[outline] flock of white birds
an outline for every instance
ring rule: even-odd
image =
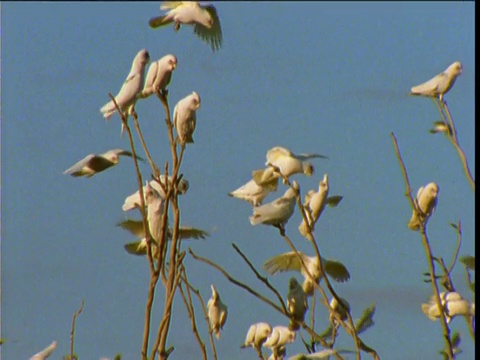
[[[297,196],[300,190],[297,181],[288,181],[292,175],[301,174],[312,176],[315,170],[309,159],[328,157],[318,154],[295,154],[285,147],[277,146],[267,151],[265,168],[252,171],[252,179],[227,195],[246,201],[252,205],[253,211],[250,221],[252,225],[262,224],[276,227],[282,231],[295,210]],[[295,277],[290,278],[287,305],[291,318],[289,326],[275,326],[262,322],[251,325],[242,347],[252,347],[261,353],[261,346],[272,350],[271,359],[282,359],[285,353],[285,346],[296,339],[295,331],[299,329],[298,321],[303,321],[308,308],[307,299],[314,294],[314,282],[319,283],[323,276],[319,259],[315,256],[310,257],[302,253],[290,252],[273,256],[264,263],[264,269],[271,275],[284,271],[295,271],[301,273],[305,279],[300,285]],[[119,109],[126,118],[135,114],[135,102],[157,93],[166,93],[177,65],[176,55],[168,54],[151,63],[146,78],[145,69],[150,60],[150,53],[145,49],[141,49],[134,58],[131,69],[115,99],[105,104],[100,110],[107,121]],[[150,19],[149,24],[153,29],[173,23],[175,31],[179,31],[181,25],[192,25],[195,34],[210,45],[213,51],[220,49],[222,42],[221,25],[214,5],[203,6],[196,2],[167,1],[162,3],[161,10],[167,10],[166,14]],[[340,195],[329,196],[328,174],[324,174],[317,191],[311,190],[306,194],[303,205],[306,217],[298,227],[300,234],[308,239],[327,204],[335,207],[343,199]],[[199,94],[194,91],[178,102],[173,111],[173,124],[177,135],[176,142],[183,146],[194,142],[193,135],[196,125],[196,113],[201,103]],[[161,220],[164,210],[165,192],[157,181],[152,180],[143,187],[149,229],[155,244],[162,235],[163,229]],[[120,155],[133,156],[129,150],[115,149],[101,154],[90,154],[64,172],[75,177],[83,176],[90,177],[117,164]],[[454,62],[446,70],[427,81],[411,88],[410,94],[436,98],[443,102],[444,96],[451,88],[462,71],[461,62]],[[414,210],[407,228],[417,232],[434,212],[437,203],[439,188],[434,181],[418,189],[415,201],[419,211]],[[216,288],[211,284],[212,295],[208,303],[208,314],[212,331],[220,340],[220,332],[227,319],[227,306],[223,304]],[[474,306],[455,292],[441,293],[441,298],[448,320],[457,315],[470,316],[474,314]],[[125,249],[132,254],[145,255],[147,246],[142,221],[127,220],[117,224],[136,236],[139,240],[125,245]],[[349,281],[350,275],[346,267],[340,262],[321,258],[325,273],[337,282]],[[209,233],[198,229],[180,226],[180,238],[205,238]],[[432,320],[440,318],[440,311],[433,296],[428,303],[422,305],[422,310]],[[141,206],[140,195],[137,191],[126,198],[122,210],[128,211]],[[280,177],[288,187],[282,196],[268,203],[262,204],[268,194],[277,190]],[[347,318],[345,310],[351,307],[344,298],[342,307],[334,297],[329,305],[343,319]],[[178,185],[178,194],[185,194],[189,186],[188,181],[182,178]],[[447,131],[443,122],[437,124],[434,132]],[[331,317],[331,325],[336,326],[335,318]],[[40,352],[32,358],[42,359]],[[165,176],[158,179],[165,184]],[[170,228],[167,235],[172,233]]]

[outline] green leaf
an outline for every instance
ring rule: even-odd
[[[475,257],[473,256],[461,256],[459,259],[461,263],[462,263],[469,269],[475,271]]]

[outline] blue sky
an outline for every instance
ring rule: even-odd
[[[250,205],[226,195],[250,179],[251,171],[263,167],[267,150],[280,144],[296,153],[315,152],[328,155],[330,160],[312,160],[316,171],[313,177],[295,176],[303,192],[315,188],[325,172],[329,175],[330,193],[345,196],[338,208],[325,210],[315,230],[322,256],[344,262],[351,274],[350,282],[334,285],[337,292],[351,303],[353,318],[358,318],[365,307],[376,303],[375,326],[360,337],[385,359],[432,359],[443,346],[440,323],[428,320],[420,310],[431,295],[431,286],[422,282],[422,275],[428,268],[420,236],[406,228],[411,212],[389,132],[395,132],[408,170],[413,190],[433,180],[440,184],[439,202],[428,228],[434,254],[450,263],[457,237],[448,224],[462,219],[464,237],[460,255],[475,254],[474,197],[454,148],[441,134],[432,135],[427,132],[439,115],[431,99],[407,96],[411,86],[429,79],[457,60],[463,63],[463,72],[446,97],[471,168],[475,171],[474,104],[474,2],[346,3],[241,2],[216,4],[223,30],[224,47],[215,54],[186,27],[175,34],[172,27],[150,30],[147,20],[160,13],[159,3],[22,3],[6,2],[2,4],[2,185],[1,232],[2,278],[2,351],[5,359],[25,359],[56,339],[59,343],[53,359],[68,353],[71,317],[85,299],[85,307],[76,324],[76,350],[81,359],[96,359],[121,353],[125,359],[139,358],[149,270],[144,258],[128,255],[122,245],[133,240],[131,235],[114,225],[126,217],[121,208],[125,197],[137,189],[132,159],[122,157],[118,166],[89,179],[61,175],[65,169],[88,154],[129,147],[128,138],[120,138],[120,119],[116,114],[106,123],[98,109],[108,101],[108,92],[116,94],[129,71],[133,57],[142,48],[148,49],[153,61],[171,52],[179,59],[170,87],[170,106],[194,90],[202,96],[193,145],[187,148],[181,170],[190,183],[189,193],[181,198],[182,223],[212,232],[206,241],[183,243],[226,268],[233,276],[260,290],[264,290],[230,245],[236,243],[259,270],[267,258],[290,249],[273,227],[249,225]],[[286,318],[231,283],[213,269],[187,256],[186,263],[191,282],[207,300],[214,282],[230,312],[216,351],[221,359],[251,359],[255,352],[239,349],[250,324],[262,320],[274,325],[287,324]],[[171,160],[162,106],[153,96],[137,104],[140,124],[158,167]],[[198,350],[181,298],[177,296],[169,342],[176,347],[172,359],[196,358]],[[313,250],[297,231],[301,218],[298,208],[285,228],[298,249],[313,256]],[[474,348],[463,319],[454,319],[450,325],[463,335],[461,359],[473,358]],[[470,300],[463,269],[459,263],[452,274],[455,287]],[[292,272],[273,276],[271,282],[286,296]],[[325,307],[317,306],[317,330],[326,327],[328,316]],[[160,288],[152,322],[157,325],[163,302]],[[299,339],[287,348],[289,356],[305,350]],[[337,342],[353,349],[352,339],[342,332]],[[283,187],[266,198],[267,203],[284,193]],[[207,340],[205,323],[197,319],[203,339]],[[143,177],[151,176],[147,163],[142,168]]]

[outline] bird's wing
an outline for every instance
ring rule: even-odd
[[[179,234],[181,239],[204,239],[210,235],[208,232],[201,229],[191,227],[187,226],[180,226],[179,229]]]
[[[302,161],[313,158],[318,158],[329,159],[328,157],[320,154],[310,153],[304,153],[296,155],[295,156],[296,158]]]
[[[142,256],[146,255],[147,251],[147,245],[145,239],[141,239],[143,240],[135,242],[125,244],[124,247],[127,252],[133,255]]]
[[[411,94],[430,95],[434,95],[437,93],[439,86],[442,82],[448,81],[448,75],[444,73],[440,73],[431,79],[423,83],[418,85],[411,88]]]
[[[132,220],[128,219],[130,220],[125,220],[118,223],[117,226],[121,227],[123,229],[128,231],[139,238],[141,238],[145,237],[145,234],[143,225],[143,221],[137,220]]]
[[[76,163],[68,169],[64,171],[64,174],[72,174],[82,170],[82,168],[88,164],[92,159],[98,156],[99,155],[93,154],[89,154],[84,158]]]
[[[273,171],[274,170],[270,167],[269,167],[265,169],[261,169],[252,171],[252,178],[255,182],[257,185],[269,188],[273,191],[277,191],[279,175]]]
[[[286,253],[277,255],[269,259],[263,264],[264,270],[268,272],[269,274],[273,275],[278,272],[289,271],[296,271],[301,272],[301,263],[300,261],[294,252],[288,252]],[[305,256],[299,251],[300,256],[303,257]]]
[[[337,261],[329,260],[325,260],[324,258],[323,262],[323,266],[326,273],[332,277],[335,281],[340,282],[344,282],[349,280],[350,276],[350,275],[346,267],[341,263]]]
[[[205,9],[210,15],[213,21],[213,25],[210,29],[200,24],[196,23],[194,27],[194,33],[203,40],[209,43],[211,47],[212,51],[218,50],[221,48],[223,39],[220,21],[216,10],[214,6],[210,5],[205,7]]]
[[[160,7],[161,10],[168,10],[177,8],[179,6],[184,5],[184,2],[182,1],[163,1]]]
[[[331,196],[326,199],[327,204],[332,207],[336,207],[340,202],[343,198],[343,196],[335,195]]]
[[[127,150],[121,149],[114,149],[116,150],[112,150],[119,156],[121,155],[126,156],[133,157],[133,153]],[[136,158],[141,161],[144,162],[145,162],[145,159],[137,155],[136,154]]]

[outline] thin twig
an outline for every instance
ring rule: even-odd
[[[74,313],[72,321],[72,324],[70,336],[70,359],[73,359],[74,357],[74,345],[75,331],[75,327],[76,317],[82,313],[84,306],[84,301],[83,299],[80,308]]]

